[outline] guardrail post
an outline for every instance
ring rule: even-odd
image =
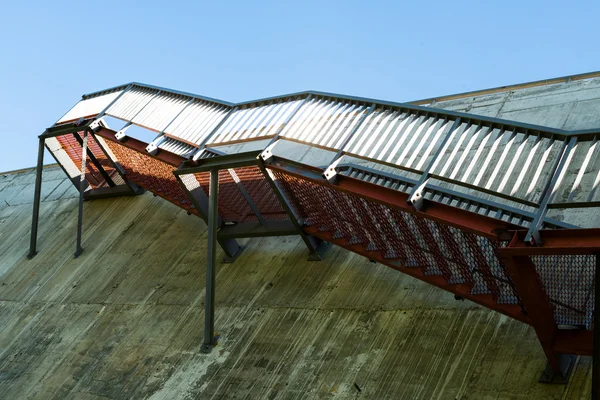
[[[461,122],[461,118],[457,118],[445,135],[438,147],[431,160],[423,172],[418,182],[413,187],[409,195],[409,203],[413,205],[417,210],[421,210],[423,207],[424,192],[431,173],[439,158],[443,155],[442,153],[445,149],[446,145],[452,136],[452,133],[459,128]],[[466,129],[466,124],[462,130]]]
[[[577,137],[572,137],[567,144],[566,139],[562,147],[561,154],[557,159],[553,167],[551,176],[542,193],[540,204],[533,221],[526,236],[525,241],[539,246],[543,244],[539,232],[543,225],[549,202],[550,202],[554,194],[554,189],[560,181],[564,169],[567,165],[567,160],[569,160],[570,154],[577,143]]]

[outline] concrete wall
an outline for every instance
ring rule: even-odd
[[[578,399],[591,397],[591,359],[579,358],[569,385],[546,385],[536,382],[546,362],[532,328],[468,302],[455,301],[452,295],[336,247],[320,262],[307,262],[302,241],[297,237],[252,239],[236,263],[219,265],[217,278],[216,327],[221,339],[212,354],[206,356],[199,351],[202,340],[206,227],[201,220],[150,194],[131,198],[98,200],[85,203],[83,243],[86,251],[77,259],[73,259],[77,211],[76,193],[57,168],[47,170],[40,222],[39,255],[27,261],[34,173],[0,176],[0,218],[0,399],[185,399],[258,398],[297,399],[309,398],[374,399]]]
[[[534,124],[567,130],[600,129],[600,77],[591,78],[528,88],[517,89],[505,92],[471,96],[458,99],[430,103],[429,106],[450,110],[458,111]],[[585,228],[600,228],[600,215],[598,208],[581,208],[579,209],[553,209],[548,212],[549,217]],[[583,182],[578,198],[584,200],[592,188],[592,184],[600,170],[600,158],[596,156],[588,166],[584,175]],[[567,173],[572,179],[577,174],[591,143],[580,143]],[[562,193],[556,200],[567,201],[567,193]],[[546,162],[550,163],[555,160],[550,156]]]
[[[546,126],[554,128],[571,130],[590,129],[600,128],[600,78],[586,79],[529,88],[518,89],[505,92],[474,96],[470,96],[454,100],[435,102],[428,105],[438,108],[464,112]]]

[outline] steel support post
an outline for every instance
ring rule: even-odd
[[[519,256],[503,254],[503,258],[509,275],[514,284],[533,327],[547,358],[548,363],[540,378],[540,382],[547,383],[566,383],[574,365],[575,357],[569,354],[558,354],[553,349],[554,342],[558,332],[554,317],[553,310],[548,297],[541,285],[534,265],[529,256]]]
[[[210,172],[209,203],[207,220],[208,230],[207,263],[206,276],[205,303],[205,314],[204,341],[201,350],[204,353],[210,353],[216,344],[217,339],[214,334],[214,310],[215,288],[216,264],[216,253],[218,220],[218,197],[219,171],[213,168]]]
[[[78,213],[77,230],[77,234],[76,249],[74,254],[74,258],[77,258],[84,250],[81,245],[82,237],[83,208],[84,193],[86,186],[85,172],[86,168],[86,164],[88,136],[88,129],[84,130],[84,135],[82,143],[82,156],[81,173],[79,185],[79,196]]]
[[[180,175],[175,173],[174,175],[182,188],[198,212],[200,218],[208,224],[209,200],[204,191],[199,185],[193,189],[189,189],[186,185],[183,180],[187,180],[190,178],[197,182],[192,174]],[[225,253],[225,258],[221,261],[225,263],[230,263],[234,262],[241,252],[243,248],[236,240],[231,238],[227,239],[217,237],[217,241]],[[223,226],[220,217],[217,223],[218,227]]]
[[[600,272],[600,253],[596,253],[595,258],[595,288],[594,320],[593,322],[594,326],[593,333],[593,360],[592,383],[592,400],[600,400]]]
[[[38,157],[36,171],[36,178],[34,196],[33,206],[32,223],[29,253],[27,257],[30,259],[34,257],[37,253],[37,235],[40,203],[41,199],[41,191],[43,168],[43,162],[45,147],[45,139],[42,137],[39,138]]]

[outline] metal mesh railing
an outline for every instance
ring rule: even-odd
[[[224,170],[219,170],[219,199],[218,203],[219,213],[224,222],[242,222],[257,221],[258,219],[249,204],[247,199],[243,196],[238,185],[242,186],[256,206],[265,220],[285,220],[289,218],[266,181],[264,176],[258,167],[253,166],[233,169],[233,173],[239,178],[240,184],[236,183],[230,171]],[[210,177],[208,172],[194,174],[204,192],[208,197]]]
[[[552,255],[550,256],[530,256],[541,283],[548,296],[553,308],[556,324],[576,325],[591,329],[593,316],[594,300],[595,255]]]
[[[472,294],[490,294],[499,304],[516,304],[520,302],[513,285],[499,256],[498,249],[507,243],[492,240],[442,224],[332,188],[310,182],[275,170],[274,175],[282,189],[306,224],[315,228],[320,232],[329,232],[335,239],[344,239],[349,247],[359,245],[365,250],[379,252],[382,259],[391,262],[397,262],[404,268],[421,268],[425,275],[443,276],[450,284],[464,284],[470,286]]]
[[[112,141],[108,140],[106,142],[125,171],[127,179],[136,184],[167,200],[191,213],[197,214],[197,210],[193,206],[187,195],[176,179],[173,173],[176,167]]]

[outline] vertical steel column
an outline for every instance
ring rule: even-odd
[[[548,364],[539,381],[545,383],[566,383],[574,364],[574,357],[567,354],[556,354],[552,348],[557,331],[553,310],[548,297],[540,282],[535,266],[529,256],[502,255],[508,274],[513,282],[533,327],[547,358]]]
[[[85,177],[86,163],[87,153],[88,131],[87,127],[84,131],[84,135],[82,143],[82,156],[81,173],[79,187],[79,198],[77,230],[77,238],[76,249],[74,254],[74,258],[77,258],[84,250],[81,245],[82,237],[82,229],[83,207],[83,203],[85,187],[86,180]]]
[[[593,338],[593,360],[592,383],[592,400],[600,400],[600,272],[600,254],[596,254],[595,257],[596,261],[595,276],[595,286],[594,290],[595,296],[594,318],[593,325],[594,323]]]
[[[43,162],[45,147],[45,138],[41,137],[39,138],[38,157],[36,171],[36,177],[33,207],[32,223],[29,254],[27,256],[29,260],[34,257],[37,253],[36,247],[37,243],[37,232],[38,226],[41,191],[43,167]]]
[[[214,333],[214,306],[215,292],[216,260],[217,229],[218,227],[218,199],[219,169],[211,169],[210,174],[209,201],[209,206],[207,219],[208,231],[207,261],[205,299],[205,313],[204,342],[201,348],[202,353],[210,353],[216,344],[216,339]]]

